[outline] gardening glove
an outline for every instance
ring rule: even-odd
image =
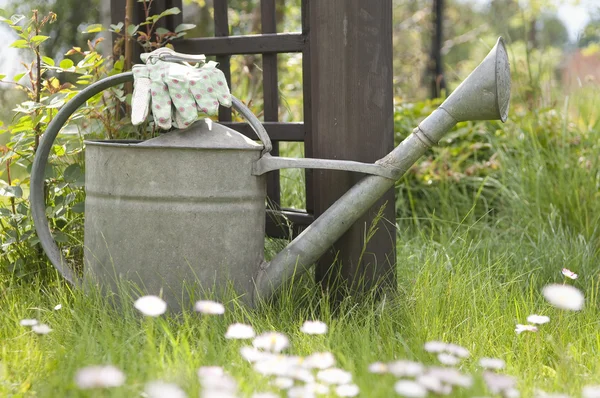
[[[137,125],[143,122],[151,111],[156,125],[163,129],[168,129],[172,126],[179,128],[185,128],[198,119],[198,111],[207,115],[215,115],[218,111],[219,104],[230,107],[232,98],[223,73],[216,67],[216,62],[210,62],[200,67],[195,67],[188,64],[181,64],[177,61],[191,60],[197,62],[204,59],[204,55],[198,56],[179,54],[169,49],[163,48],[151,53],[142,55],[142,59],[147,65],[137,65],[133,67],[134,81],[134,92],[132,100],[132,124]]]

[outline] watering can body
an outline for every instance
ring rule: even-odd
[[[220,290],[229,285],[237,292],[253,292],[253,278],[263,261],[264,243],[266,183],[265,175],[252,175],[252,166],[260,157],[263,146],[226,127],[203,119],[185,130],[174,131],[144,142],[112,141],[86,141],[86,182],[84,263],[86,278],[109,291],[118,292],[118,283],[130,281],[150,292],[160,293],[172,309],[189,302],[189,294],[199,289]]]
[[[118,293],[121,282],[133,281],[145,294],[161,294],[172,307],[179,308],[194,294],[202,296],[204,290],[222,291],[230,285],[250,304],[274,294],[282,284],[305,271],[424,154],[458,122],[469,120],[507,120],[510,92],[510,71],[506,49],[501,37],[486,58],[436,110],[419,124],[407,138],[385,157],[372,164],[336,160],[280,158],[270,156],[271,142],[261,122],[237,98],[232,98],[232,106],[245,117],[260,140],[260,145],[217,123],[201,121],[184,130],[174,131],[144,142],[86,142],[86,167],[85,277],[104,290]],[[345,170],[367,174],[267,264],[263,260],[266,194],[264,172],[288,167]],[[45,211],[44,180],[45,168],[54,139],[71,114],[91,97],[110,87],[133,80],[132,73],[122,73],[95,83],[78,94],[58,112],[43,136],[33,164],[30,196],[32,212],[39,239],[51,262],[68,281],[77,284],[82,280],[69,266],[52,236]]]

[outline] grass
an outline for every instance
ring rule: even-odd
[[[600,95],[587,93],[588,99],[552,112],[550,108],[528,111],[516,107],[516,116],[499,131],[496,124],[484,124],[502,166],[497,173],[485,178],[447,182],[421,187],[419,198],[411,197],[398,185],[399,198],[408,210],[397,221],[398,290],[380,299],[345,300],[334,314],[328,299],[308,277],[285,287],[276,300],[251,310],[232,298],[223,300],[228,311],[222,316],[202,316],[192,311],[155,318],[143,318],[132,306],[134,298],[127,299],[119,311],[97,292],[74,291],[57,279],[24,281],[2,272],[0,279],[0,396],[97,396],[126,397],[139,396],[146,382],[158,379],[178,383],[192,398],[201,392],[196,370],[203,365],[221,365],[238,380],[243,397],[255,391],[272,390],[267,378],[257,375],[238,353],[244,343],[223,338],[228,325],[237,321],[251,324],[257,332],[277,330],[290,336],[292,354],[307,355],[313,352],[332,351],[340,367],[351,372],[364,397],[394,397],[394,376],[370,374],[366,369],[371,362],[408,359],[436,365],[437,359],[423,350],[425,341],[440,340],[465,346],[472,354],[459,367],[475,376],[475,385],[469,390],[455,390],[452,396],[460,397],[488,395],[477,362],[480,357],[497,357],[507,361],[506,373],[517,377],[521,397],[533,397],[537,389],[579,396],[584,385],[600,384],[600,313],[598,297],[600,281],[600,202],[598,192],[598,154],[600,150],[597,108],[587,106]],[[559,271],[565,266],[581,276],[571,283],[586,294],[585,309],[569,313],[552,307],[540,295],[544,284],[565,282]],[[128,378],[123,386],[109,390],[81,391],[75,386],[74,375],[80,367],[99,364],[112,364],[122,369]],[[550,316],[550,323],[540,326],[538,333],[515,334],[515,325],[534,313]],[[303,194],[297,186],[302,174],[285,174],[283,192],[289,204],[302,200]],[[306,319],[321,319],[330,327],[326,336],[307,336],[299,328]],[[50,334],[40,337],[18,323],[23,318],[36,318],[54,328]],[[62,304],[62,310],[52,310],[56,304]],[[271,241],[270,250],[279,244]]]
[[[308,280],[289,286],[276,302],[251,310],[226,299],[227,310],[224,316],[204,316],[188,311],[179,317],[143,318],[129,304],[117,311],[98,293],[84,294],[59,283],[48,286],[2,281],[0,332],[2,338],[0,392],[2,396],[137,396],[147,381],[160,379],[178,383],[192,396],[197,396],[200,388],[195,371],[202,365],[221,365],[237,378],[244,393],[269,389],[267,379],[257,375],[239,355],[240,342],[227,340],[223,337],[228,324],[246,321],[258,331],[278,330],[290,336],[293,354],[304,355],[321,351],[333,351],[341,368],[352,372],[354,379],[366,396],[384,397],[393,395],[394,377],[373,375],[365,371],[370,363],[406,358],[432,364],[437,360],[422,349],[424,341],[439,340],[459,344],[469,349],[473,356],[462,364],[463,371],[478,373],[477,357],[502,357],[507,363],[506,373],[517,376],[522,396],[531,396],[534,387],[577,395],[584,384],[600,383],[600,347],[598,295],[599,274],[590,272],[575,281],[575,285],[586,292],[586,307],[582,312],[568,313],[550,307],[541,297],[540,288],[549,281],[561,282],[560,270],[564,257],[577,254],[579,265],[573,269],[591,270],[597,267],[599,255],[592,253],[591,243],[561,232],[559,227],[549,222],[537,242],[521,241],[514,232],[496,231],[474,225],[460,225],[443,246],[430,240],[426,234],[401,234],[398,247],[400,263],[398,294],[379,300],[366,299],[359,304],[349,300],[343,303],[338,315],[331,314],[327,301]],[[73,381],[78,368],[94,364],[114,364],[126,373],[128,382],[122,387],[92,394],[78,390]],[[536,334],[515,335],[515,323],[523,323],[531,313],[547,314],[552,319]],[[305,319],[321,319],[329,325],[327,336],[307,336],[298,331]],[[55,330],[46,336],[39,336],[18,325],[23,318],[36,318],[50,325]],[[453,396],[472,396],[485,394],[484,388],[479,381],[473,389]],[[63,307],[59,312],[52,309],[59,302]]]

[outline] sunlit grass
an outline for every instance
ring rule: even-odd
[[[389,375],[374,375],[366,371],[370,363],[405,358],[431,364],[437,363],[436,358],[422,349],[425,341],[438,340],[460,344],[472,353],[461,366],[462,370],[477,375],[475,387],[452,396],[471,396],[485,394],[476,361],[481,357],[496,357],[507,361],[506,374],[517,376],[522,396],[532,396],[534,388],[577,395],[584,384],[600,384],[600,347],[598,295],[598,254],[580,257],[581,262],[573,267],[581,276],[572,283],[586,293],[586,305],[582,312],[567,312],[552,308],[542,297],[541,288],[548,283],[565,281],[561,271],[565,251],[589,252],[595,244],[560,232],[561,227],[550,222],[540,226],[540,239],[536,242],[521,241],[517,233],[497,234],[492,230],[474,225],[461,225],[452,232],[453,238],[442,248],[423,234],[401,233],[398,240],[399,292],[376,301],[368,297],[359,303],[347,299],[335,315],[330,311],[328,301],[307,278],[286,289],[275,302],[250,309],[234,301],[225,299],[226,311],[223,316],[200,315],[189,308],[181,315],[168,314],[158,318],[143,318],[133,307],[134,298],[126,298],[121,310],[114,309],[98,292],[75,291],[58,282],[50,286],[23,284],[8,280],[2,281],[0,323],[0,335],[2,339],[0,393],[45,396],[87,396],[91,393],[78,390],[74,382],[75,372],[84,366],[110,364],[122,369],[127,378],[124,386],[101,392],[98,396],[137,396],[148,381],[161,380],[177,383],[192,396],[197,396],[201,388],[195,371],[201,366],[221,365],[237,379],[244,394],[273,389],[239,354],[239,348],[246,343],[224,339],[227,326],[236,322],[251,324],[257,333],[276,330],[289,335],[291,342],[290,354],[305,355],[315,352],[332,351],[342,369],[349,370],[364,396],[392,396],[395,378]],[[550,316],[551,322],[539,326],[539,332],[517,335],[514,330],[517,323],[525,323],[527,316],[534,313]],[[49,325],[54,330],[43,337],[18,324],[24,318],[35,318]],[[329,325],[326,335],[306,335],[300,331],[304,321],[317,319]],[[58,304],[62,304],[61,310],[52,310]]]

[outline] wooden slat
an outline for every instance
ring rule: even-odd
[[[303,89],[303,103],[304,125],[304,153],[307,158],[313,157],[312,144],[312,118],[311,73],[310,43],[308,40],[302,52],[302,67]],[[305,207],[307,212],[312,214],[314,212],[313,181],[313,169],[305,169],[305,193],[306,199]],[[308,37],[310,30],[310,0],[302,0],[301,7],[302,34]]]
[[[270,53],[262,55],[263,65],[263,87],[264,121],[278,121],[279,94],[278,89],[277,53]],[[275,4],[275,0],[261,0],[261,31],[263,34],[268,33],[276,33],[276,25]],[[279,207],[281,202],[280,181],[280,174],[278,169],[267,174],[267,196],[269,201],[274,205]],[[279,143],[276,139],[272,138],[273,148],[271,153],[274,157],[279,155]]]
[[[301,123],[267,122],[262,122],[268,134],[272,141],[303,142],[305,130],[302,122]],[[256,134],[252,129],[249,124],[237,122],[220,122],[220,123],[233,129],[243,134],[253,140],[259,140]]]
[[[207,55],[252,54],[287,53],[291,53],[302,52],[307,40],[301,33],[275,33],[268,34],[237,36],[206,38],[194,38],[178,40],[174,45],[177,51],[185,53],[199,53]]]
[[[429,64],[429,68],[431,97],[434,98],[439,98],[446,87],[445,86],[442,53],[441,51],[443,43],[443,30],[444,0],[434,0],[432,13],[433,19],[433,29],[434,33],[432,36],[430,61]]]
[[[298,235],[315,220],[312,215],[305,212],[291,209],[284,209],[281,211],[267,210],[266,223],[266,232],[268,236],[276,238],[287,239],[294,238]]]
[[[229,35],[228,10],[228,0],[214,0],[214,11],[215,39],[221,38],[221,41]],[[230,89],[231,87],[230,56],[231,52],[221,54],[217,58],[217,62],[219,62],[219,68],[223,71]],[[219,107],[219,121],[231,121],[232,117],[231,108]],[[201,50],[194,53],[204,53]],[[184,53],[189,51],[183,51]]]
[[[182,23],[183,23],[183,12],[174,15],[170,15],[165,18],[165,28],[173,32],[174,32],[176,27]],[[165,6],[167,10],[171,8],[176,7],[183,11],[183,0],[165,0]]]

